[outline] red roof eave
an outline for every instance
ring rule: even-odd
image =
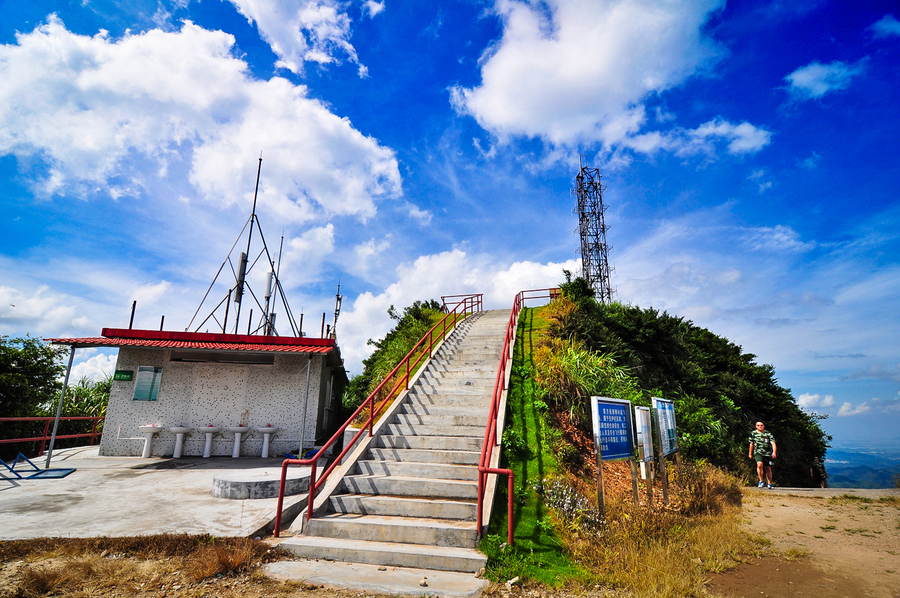
[[[77,348],[96,347],[139,347],[169,349],[182,349],[203,350],[253,352],[276,352],[326,354],[333,350],[333,339],[309,339],[313,340],[327,340],[331,341],[329,345],[300,345],[227,342],[210,342],[131,338],[90,337],[92,338],[65,338],[43,339],[53,344],[73,346]]]

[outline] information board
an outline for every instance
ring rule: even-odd
[[[599,446],[603,460],[631,459],[634,455],[633,427],[630,401],[603,397],[591,397],[591,409],[595,446]]]
[[[653,409],[655,413],[660,437],[661,449],[664,456],[678,451],[674,403],[673,401],[667,400],[660,398],[652,397]]]
[[[637,440],[639,452],[639,459],[644,462],[650,462],[654,459],[651,420],[651,408],[642,406],[634,406],[637,435]]]

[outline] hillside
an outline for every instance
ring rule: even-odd
[[[742,351],[740,346],[685,319],[652,309],[614,303],[607,306],[597,302],[583,278],[571,279],[567,272],[567,281],[560,286],[564,295],[543,310],[550,322],[547,332],[550,338],[577,342],[590,354],[608,358],[626,379],[617,384],[621,392],[633,394],[633,403],[648,405],[651,395],[675,400],[683,454],[690,459],[702,459],[753,479],[754,464],[747,458],[748,436],[756,420],[763,420],[778,442],[778,457],[775,470],[775,484],[787,486],[810,486],[809,464],[815,456],[824,457],[830,439],[819,426],[820,416],[801,411],[789,389],[779,386],[773,366],[756,364],[756,356]],[[582,389],[588,395],[602,389]]]

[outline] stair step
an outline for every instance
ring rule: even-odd
[[[478,541],[478,534],[474,521],[375,515],[367,515],[335,513],[311,519],[307,524],[306,533],[312,536],[322,536],[331,538],[437,546],[468,548],[476,548]]]
[[[474,415],[452,414],[428,414],[406,413],[398,413],[396,416],[396,423],[403,425],[454,426],[467,426],[486,427],[486,414]]]
[[[357,462],[357,467],[360,474],[366,475],[395,476],[411,478],[433,478],[447,480],[463,480],[476,481],[478,476],[477,466],[448,464],[374,460],[362,460]]]
[[[333,511],[339,513],[352,513],[368,515],[378,515],[420,517],[431,517],[445,519],[474,520],[477,512],[477,505],[475,501],[455,501],[431,498],[423,499],[404,497],[352,494],[345,494],[330,497],[330,503]]]
[[[417,449],[377,448],[370,448],[367,454],[368,459],[375,460],[425,463],[443,463],[461,465],[477,465],[481,454],[477,451],[437,450]]]
[[[440,405],[427,405],[420,402],[408,401],[402,405],[398,412],[401,414],[426,415],[447,416],[476,416],[481,418],[482,424],[486,425],[488,410],[488,405],[480,406]]]
[[[412,477],[368,475],[352,475],[344,477],[343,482],[345,488],[348,493],[417,497],[429,497],[455,499],[477,499],[477,482],[456,480],[431,479]]]
[[[380,436],[377,441],[377,446],[381,448],[413,449],[444,450],[481,451],[483,440],[483,431],[481,437],[457,436],[398,436],[385,434]]]
[[[384,542],[370,542],[309,536],[297,536],[286,540],[278,545],[300,556],[308,558],[325,559],[390,566],[421,568],[445,571],[462,571],[474,573],[480,570],[486,563],[486,557],[475,550],[465,548],[412,545]]]
[[[462,426],[464,425],[450,426],[417,424],[413,425],[405,424],[389,424],[385,427],[388,434],[408,436],[456,436],[483,437],[485,430],[485,426]]]

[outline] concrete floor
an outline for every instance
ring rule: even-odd
[[[127,457],[100,457],[96,446],[55,451],[50,468],[76,468],[74,472],[62,479],[10,479],[5,467],[0,469],[0,540],[42,537],[84,537],[146,535],[164,533],[208,534],[233,537],[261,535],[274,520],[278,498],[240,500],[216,498],[212,495],[213,479],[218,475],[241,477],[252,471],[255,477],[280,478],[281,457],[268,459],[217,457],[206,459],[190,457],[180,459]],[[305,504],[307,494],[285,497],[285,510]],[[308,468],[291,467],[291,477],[308,475]],[[44,458],[31,460],[43,469]]]

